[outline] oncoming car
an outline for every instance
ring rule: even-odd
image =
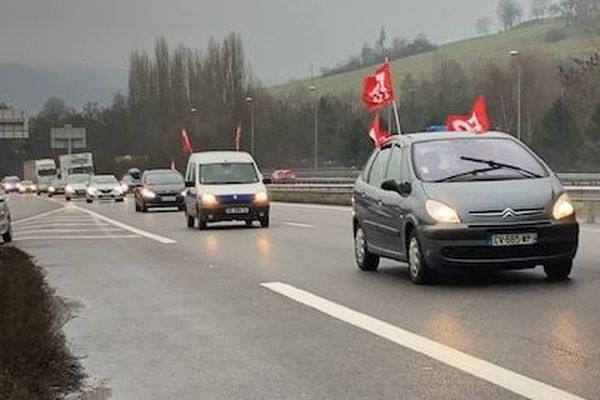
[[[135,190],[135,211],[146,212],[149,208],[158,207],[176,207],[182,212],[184,208],[183,193],[185,186],[183,178],[179,172],[168,169],[145,170],[141,180],[142,185]]]
[[[17,192],[19,191],[19,186],[21,182],[20,178],[16,176],[6,176],[2,181],[2,188],[6,193]]]
[[[37,187],[32,181],[26,180],[21,182],[18,186],[19,193],[23,194],[28,193],[36,193],[37,191]]]
[[[8,243],[12,241],[12,237],[11,216],[10,212],[6,198],[0,195],[0,235],[4,243]]]
[[[394,136],[372,155],[355,185],[353,197],[353,223],[356,262],[361,270],[377,270],[380,257],[408,262],[410,279],[417,284],[430,281],[434,271],[446,268],[456,268],[468,271],[478,269],[525,269],[542,265],[548,277],[553,280],[564,280],[570,275],[578,244],[579,228],[571,201],[554,173],[527,147],[509,135],[494,132],[483,135],[464,133],[426,133]]]
[[[85,174],[72,174],[67,177],[65,189],[65,200],[69,201],[73,198],[82,198],[86,196],[87,188],[91,178],[91,175]]]
[[[200,229],[205,229],[210,222],[233,221],[244,221],[248,227],[257,219],[264,228],[269,227],[269,212],[270,204],[262,177],[254,160],[250,154],[243,152],[217,152],[192,153],[188,162],[186,177],[185,213],[187,224],[190,228],[194,227],[197,220]]]
[[[116,177],[112,175],[96,175],[90,177],[89,183],[86,189],[86,193],[85,197],[87,203],[91,203],[96,200],[113,200],[117,202],[122,202],[124,199],[124,193]]]

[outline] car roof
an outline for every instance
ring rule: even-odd
[[[147,170],[143,173],[146,174],[179,174],[179,172],[175,170],[169,169],[150,169],[152,170]]]
[[[113,178],[117,179],[116,178],[114,175],[110,174],[100,174],[96,175],[93,175],[92,178],[106,178],[108,177]]]
[[[249,163],[254,161],[253,157],[248,153],[244,152],[226,151],[210,151],[206,152],[202,152],[191,154],[189,161],[198,163],[203,164],[218,163],[227,162],[244,162]]]
[[[454,132],[445,131],[441,132],[428,132],[414,133],[399,135],[393,135],[383,144],[394,143],[416,143],[437,140],[455,140],[479,138],[484,139],[494,138],[501,139],[514,138],[513,136],[502,132],[494,131],[487,132],[483,134],[472,132]]]

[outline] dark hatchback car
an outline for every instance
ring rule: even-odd
[[[146,212],[149,208],[170,207],[177,207],[180,211],[184,209],[183,192],[185,188],[185,184],[182,176],[178,171],[167,169],[146,170],[141,178],[141,185],[135,189],[135,210],[139,212]]]
[[[372,154],[362,174],[356,182],[353,197],[353,222],[356,261],[360,269],[371,271],[378,269],[380,256],[409,263],[410,279],[416,283],[427,283],[438,269],[451,268],[466,270],[485,269],[525,269],[542,265],[548,277],[554,281],[568,278],[577,249],[579,228],[571,201],[555,174],[529,149],[510,135],[493,132],[483,135],[464,133],[424,133],[394,136]]]

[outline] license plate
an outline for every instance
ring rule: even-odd
[[[164,202],[173,202],[177,200],[178,199],[174,196],[165,196],[160,199]]]
[[[249,213],[249,208],[245,207],[230,207],[232,208],[227,208],[226,211],[227,214],[245,214]]]
[[[516,234],[500,234],[492,235],[491,240],[491,245],[497,247],[513,246],[517,246],[532,245],[537,243],[538,239],[537,233],[520,233]]]

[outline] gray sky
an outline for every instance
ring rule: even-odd
[[[195,48],[203,48],[211,35],[220,38],[233,29],[241,34],[254,71],[265,83],[270,84],[308,75],[312,63],[317,71],[320,66],[329,66],[357,51],[365,40],[373,41],[378,34],[380,26],[385,26],[389,37],[397,35],[412,37],[423,31],[437,44],[474,35],[474,23],[479,16],[488,15],[495,22],[496,0],[205,0],[2,0],[0,6],[0,62],[17,62],[35,66],[75,64],[126,69],[129,50],[136,47],[151,48],[154,38],[163,34],[172,45],[182,43]],[[528,15],[528,6],[523,14]]]

